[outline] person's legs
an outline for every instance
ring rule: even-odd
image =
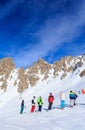
[[[32,112],[36,111],[35,110],[35,106],[32,106],[31,111]]]
[[[40,104],[39,106],[39,111],[43,110],[42,109],[42,106]]]
[[[73,107],[74,105],[74,99],[71,99],[70,102],[70,106]]]
[[[22,105],[20,112],[20,114],[22,114],[24,109],[24,107]]]
[[[52,104],[54,104],[50,102],[48,108],[48,110],[51,110],[52,108]]]
[[[61,109],[64,109],[65,107],[65,100],[61,100]]]

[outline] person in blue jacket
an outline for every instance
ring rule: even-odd
[[[21,113],[22,115],[24,108],[24,100],[22,100],[21,105],[20,115]]]
[[[72,107],[76,105],[76,100],[78,96],[75,92],[71,91],[70,91],[69,95],[70,101],[70,106]]]
[[[75,93],[71,90],[69,94],[70,102],[70,106],[73,107],[75,103]]]

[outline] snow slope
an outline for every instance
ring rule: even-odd
[[[84,116],[85,110],[85,95],[81,94],[78,94],[78,91],[85,87],[85,79],[84,77],[82,78],[78,75],[75,73],[72,75],[70,75],[63,80],[57,79],[59,78],[52,79],[48,79],[48,81],[38,82],[35,87],[25,90],[24,93],[18,94],[16,90],[16,88],[12,87],[10,88],[9,86],[9,92],[8,90],[5,94],[1,94],[0,97],[0,130],[43,130],[85,130],[85,122],[84,124],[85,118],[85,114]],[[30,113],[31,105],[31,100],[34,95],[36,96],[36,100],[38,96],[42,96],[44,104],[43,103],[43,108],[42,112],[40,112]],[[69,102],[69,92],[70,90],[74,90],[78,95],[77,104],[75,107],[71,108],[70,109]],[[52,110],[47,112],[46,110],[48,106],[48,102],[47,100],[50,92],[52,92],[55,98],[55,99]],[[65,93],[66,101],[66,108],[63,110],[60,109],[60,102],[59,95],[60,91],[62,91]],[[20,109],[21,99],[24,99],[25,101],[25,105],[26,107],[23,114],[20,114]],[[36,104],[36,110],[38,109]]]

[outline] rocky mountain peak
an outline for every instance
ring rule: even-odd
[[[0,88],[4,90],[5,91],[6,91],[7,85],[7,80],[12,70],[16,68],[14,63],[12,59],[13,58],[8,57],[6,58],[4,58],[0,60],[0,81],[1,83]]]
[[[16,69],[15,65],[12,59],[13,58],[8,57],[0,60],[0,86],[1,90],[2,90],[6,91],[7,87],[8,85],[9,87],[8,80],[12,72],[12,76],[15,70],[16,70],[18,75],[16,80],[12,82],[14,83],[13,86],[16,86],[17,84],[17,90],[18,92],[22,92],[29,87],[31,87],[35,86],[38,81],[42,81],[44,80],[48,81],[49,78],[51,78],[51,80],[54,78],[60,77],[61,81],[62,80],[69,74],[73,74],[75,72],[81,77],[85,76],[85,69],[83,69],[83,66],[85,66],[85,55],[77,57],[67,56],[63,58],[59,61],[54,62],[54,64],[50,64],[43,60],[44,59],[39,59],[38,62],[35,62],[32,67],[28,67],[27,71],[22,68]],[[12,80],[13,77],[11,76],[10,80]],[[78,70],[77,72],[75,71]]]
[[[40,58],[38,61],[38,64],[42,64],[46,63],[46,61]]]

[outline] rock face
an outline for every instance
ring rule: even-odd
[[[34,86],[37,82],[39,79],[39,73],[42,75],[44,75],[42,80],[44,80],[48,78],[48,74],[50,69],[51,69],[51,66],[42,59],[38,59],[40,60],[36,63],[35,62],[32,68],[29,68],[28,73],[29,81],[31,86]]]
[[[6,91],[7,85],[7,80],[12,70],[15,69],[15,65],[12,59],[8,57],[9,58],[5,58],[1,60],[0,61],[0,81],[2,84],[1,83],[0,88],[4,90],[5,91]]]
[[[21,92],[28,88],[28,81],[27,83],[28,79],[28,75],[26,74],[25,73],[24,69],[22,68],[21,67],[18,71],[19,74],[18,75],[19,82],[18,85],[18,92]]]
[[[67,75],[68,77],[68,74],[73,74],[77,70],[79,71],[75,74],[77,74],[81,77],[85,76],[85,69],[81,69],[81,68],[85,68],[85,67],[82,66],[85,66],[85,55],[79,57],[75,57],[69,56],[63,58],[59,61],[58,62],[54,62],[54,64],[49,64],[45,61],[43,59],[39,59],[38,62],[35,62],[32,67],[28,67],[26,70],[22,68],[17,69],[15,66],[15,65],[12,59],[8,57],[8,58],[1,59],[0,62],[0,89],[4,91],[8,90],[7,89],[7,86],[9,86],[8,82],[9,76],[11,81],[13,77],[11,76],[11,72],[13,75],[13,71],[16,70],[17,70],[17,75],[18,73],[17,79],[13,82],[13,86],[17,86],[17,90],[20,94],[22,92],[29,87],[31,87],[35,86],[38,82],[38,81],[42,81],[46,80],[46,82],[49,78],[49,77],[53,78],[57,78],[59,76],[62,81]]]
[[[73,67],[71,66],[70,65],[71,61],[72,63],[73,57],[69,56],[64,58],[63,58],[58,62],[56,62],[53,64],[54,74],[56,77],[58,74],[58,72],[63,71],[64,71],[65,74],[63,74],[65,77],[67,71],[68,72],[73,71]],[[67,65],[68,63],[69,67]]]
[[[80,73],[80,77],[81,77],[85,76],[85,69]]]

